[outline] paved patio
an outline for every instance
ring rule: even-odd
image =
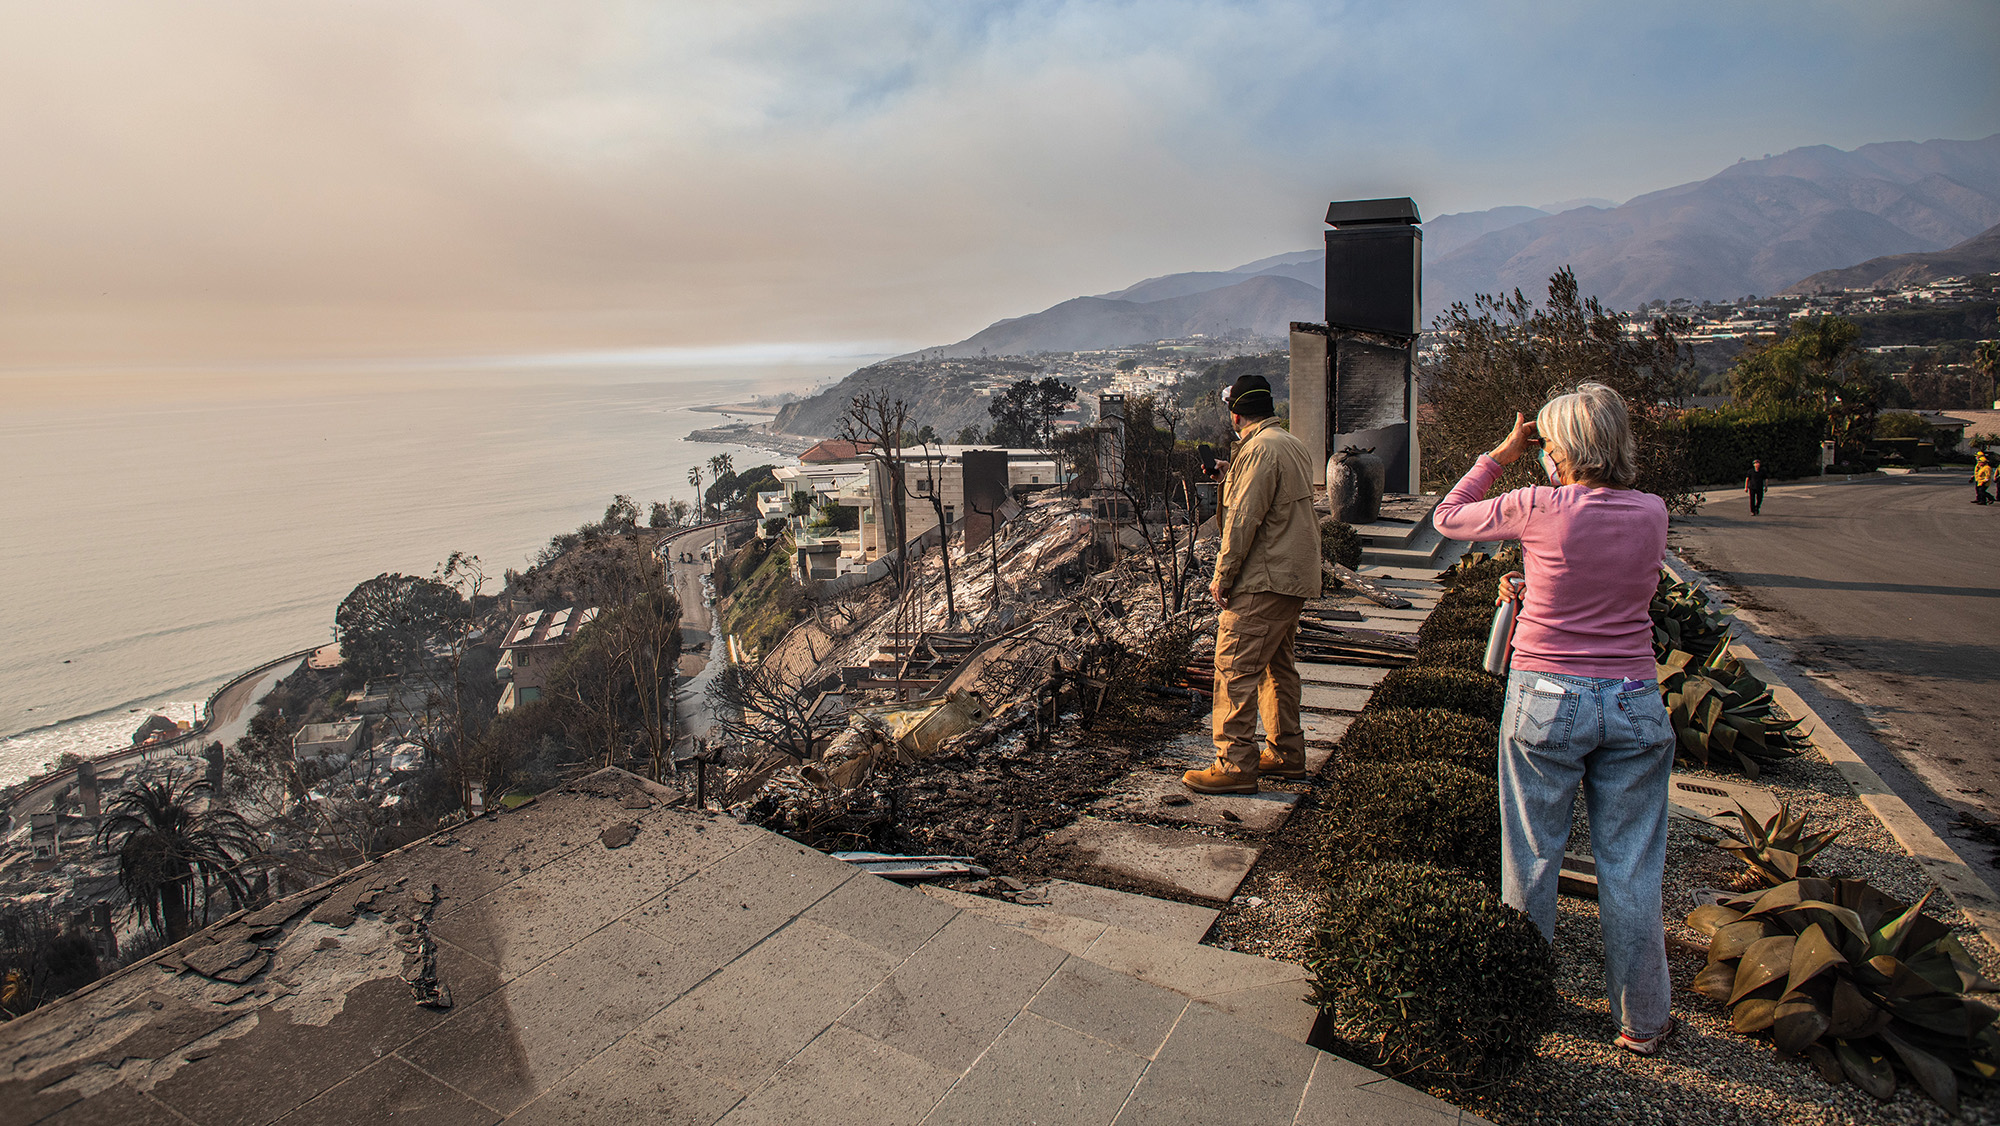
[[[433,1126],[502,1122],[816,1123],[1446,1123],[1479,1119],[1304,1043],[1300,968],[1189,943],[1195,921],[1169,912],[1160,930],[899,887],[760,829],[674,807],[674,792],[611,770],[511,813],[490,815],[361,867],[332,884],[223,923],[0,1030],[0,1119],[12,1123],[194,1123],[205,1126],[414,1120]],[[1145,926],[1141,913],[1071,888],[1078,910]]]

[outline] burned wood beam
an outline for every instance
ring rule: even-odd
[[[1350,587],[1377,604],[1390,609],[1409,609],[1413,604],[1389,589],[1381,586],[1342,565],[1335,563],[1325,563],[1324,567],[1344,586]]]

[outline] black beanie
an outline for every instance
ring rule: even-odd
[[[1230,388],[1226,398],[1230,412],[1248,418],[1263,418],[1272,416],[1276,410],[1268,379],[1258,375],[1248,374],[1238,378]]]

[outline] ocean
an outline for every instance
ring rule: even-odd
[[[7,531],[0,546],[0,786],[28,776],[67,750],[87,754],[122,746],[149,711],[184,720],[223,681],[266,660],[330,641],[335,607],[356,584],[385,571],[427,575],[455,549],[479,555],[496,593],[505,568],[522,569],[549,537],[599,517],[615,493],[641,503],[694,498],[687,471],[726,451],[737,469],[792,460],[763,450],[683,440],[694,429],[754,418],[695,411],[694,407],[808,388],[848,373],[865,358],[751,353],[634,353],[256,370],[0,373],[0,505]]]

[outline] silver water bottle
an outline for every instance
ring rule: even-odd
[[[1509,572],[1500,579],[1500,595],[1492,620],[1484,662],[1485,670],[1490,674],[1502,677],[1507,677],[1511,661],[1512,637],[1526,579],[1520,572]]]

